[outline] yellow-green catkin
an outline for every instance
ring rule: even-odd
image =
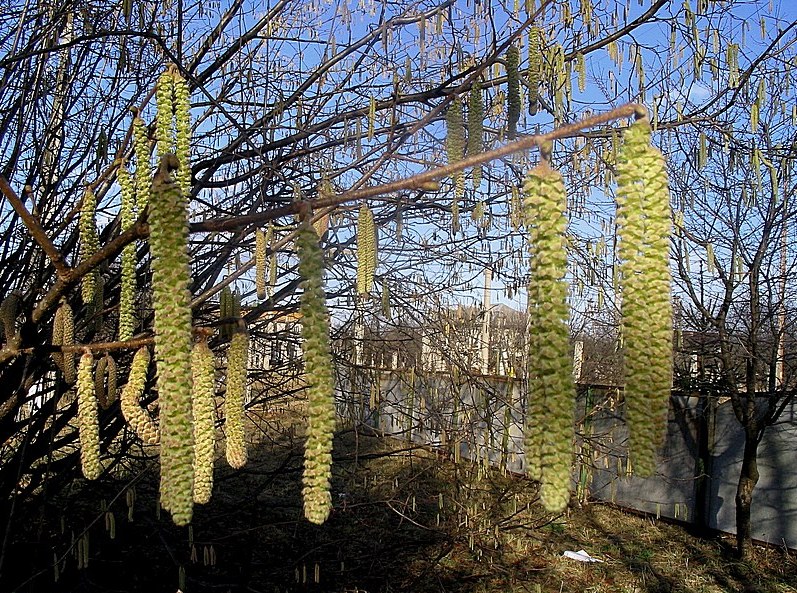
[[[446,142],[447,158],[450,165],[462,160],[466,146],[465,137],[465,130],[461,102],[456,96],[451,102],[446,113]],[[459,232],[459,202],[464,195],[465,187],[465,177],[463,171],[458,171],[452,175],[455,187],[454,199],[452,205],[452,228],[454,233]]]
[[[299,270],[303,291],[300,304],[303,344],[304,370],[307,383],[308,421],[303,480],[304,515],[310,521],[319,525],[327,519],[332,507],[330,490],[331,480],[332,444],[335,421],[334,380],[329,341],[329,315],[325,301],[326,297],[323,286],[323,255],[318,242],[318,238],[310,225],[305,220],[297,237],[297,249],[299,257]]]
[[[64,300],[62,300],[54,316],[53,323],[52,342],[53,346],[70,346],[74,345],[74,321],[72,307]],[[74,352],[69,351],[53,352],[53,358],[57,366],[61,369],[65,382],[72,385],[76,380],[75,357]]]
[[[621,329],[624,343],[625,399],[626,420],[629,428],[630,457],[635,474],[648,477],[654,473],[656,451],[664,436],[672,382],[672,334],[671,281],[669,259],[671,220],[668,182],[665,162],[661,153],[650,144],[651,130],[649,120],[645,117],[638,120],[626,130],[617,163],[617,197],[618,253],[620,260],[622,307]]]
[[[180,165],[175,175],[182,192],[186,196],[190,194],[191,178],[190,149],[191,130],[190,113],[190,92],[187,82],[176,70],[172,70],[173,78],[175,122],[175,153]]]
[[[150,153],[151,153],[147,127],[144,121],[139,117],[135,117],[133,123],[134,152],[136,159],[135,182],[135,188],[136,206],[139,211],[143,211],[148,204],[151,187],[151,174]]]
[[[584,53],[578,52],[576,56],[576,64],[575,68],[578,75],[578,87],[580,92],[584,92],[586,87],[586,66]]]
[[[88,309],[94,331],[98,333],[102,330],[103,326],[104,304],[105,280],[102,274],[97,273],[95,282],[94,283],[94,297]]]
[[[528,68],[527,75],[529,86],[528,98],[529,104],[529,114],[534,115],[538,112],[539,93],[539,89],[542,78],[543,68],[542,48],[543,34],[541,27],[532,26],[529,33],[528,58]]]
[[[108,406],[106,398],[105,383],[107,364],[105,357],[99,359],[97,362],[94,373],[94,379],[95,383],[94,390],[95,396],[101,408],[106,409]]]
[[[107,354],[97,361],[95,372],[95,394],[99,404],[102,409],[107,409],[117,400],[117,369],[116,362],[110,354]]]
[[[174,144],[173,122],[174,104],[174,78],[170,69],[163,72],[157,83],[156,90],[156,105],[157,103],[156,122],[157,154],[159,159],[172,152]]]
[[[136,270],[136,250],[135,241],[125,246],[122,251],[119,314],[119,324],[118,335],[121,342],[132,338],[135,325],[135,315],[134,310],[135,306]],[[126,231],[135,223],[135,189],[129,173],[124,163],[119,166],[117,177],[121,193],[121,230]]]
[[[75,336],[74,315],[71,306],[66,302],[62,300],[59,310],[62,316],[63,336],[62,345],[67,346],[75,345]],[[76,380],[75,352],[65,351],[63,354],[63,369],[64,381],[68,384],[73,384]]]
[[[95,222],[96,198],[93,191],[90,187],[85,190],[83,197],[79,222],[79,235],[80,241],[79,259],[82,264],[95,254],[99,248],[99,240]],[[84,304],[90,305],[94,303],[96,285],[98,273],[96,268],[84,275],[81,281],[81,293]]]
[[[371,95],[369,102],[368,120],[367,137],[369,141],[372,140],[375,134],[376,101],[375,98]]]
[[[237,321],[240,316],[240,295],[236,292],[231,291],[228,287],[224,287],[220,294],[220,318],[223,322],[220,326],[220,333],[223,338],[231,338],[237,325]]]
[[[158,444],[160,440],[159,431],[157,426],[148,413],[140,404],[140,399],[145,389],[147,373],[150,360],[149,349],[145,346],[140,348],[135,354],[132,361],[127,382],[123,388],[120,399],[122,414],[126,421],[139,438],[147,444]]]
[[[483,92],[478,78],[473,84],[469,94],[468,115],[467,155],[470,156],[481,153],[484,145],[484,113]],[[482,174],[482,169],[481,165],[475,165],[472,171],[472,183],[474,190],[477,190],[481,182]]]
[[[530,266],[532,273],[528,288],[529,317],[528,397],[524,449],[529,475],[542,482],[541,500],[548,512],[562,512],[569,501],[574,429],[573,415],[575,396],[570,355],[566,272],[567,268],[566,239],[567,220],[565,214],[567,202],[562,176],[544,161],[528,173],[524,186],[524,212],[531,253]]]
[[[192,387],[195,449],[194,454],[194,503],[205,504],[210,500],[212,491],[215,444],[215,406],[214,401],[215,367],[213,354],[206,340],[202,340],[194,345],[192,356]]]
[[[219,328],[220,334],[223,338],[229,338],[231,335],[231,324],[224,320],[228,320],[232,315],[232,291],[226,286],[222,288],[219,297],[219,315],[221,323]]]
[[[377,232],[372,212],[367,205],[363,204],[358,211],[357,230],[357,292],[361,295],[369,294],[373,285],[377,263]]]
[[[18,291],[12,291],[9,295],[4,298],[0,304],[0,326],[2,330],[3,341],[7,348],[16,350],[19,346],[20,339],[17,327],[17,317],[21,299]]]
[[[78,421],[82,471],[85,477],[90,480],[97,479],[102,471],[100,460],[99,422],[98,417],[97,402],[94,391],[94,377],[93,373],[94,359],[92,354],[88,352],[82,355],[78,368],[77,379],[78,405]]]
[[[225,453],[228,464],[235,469],[241,469],[247,462],[247,449],[245,439],[244,414],[244,402],[246,390],[248,355],[248,334],[242,323],[235,330],[232,335],[228,352],[227,369],[227,380],[225,400],[225,426],[226,442]]]
[[[266,266],[268,247],[266,232],[258,228],[255,232],[255,260],[256,264],[255,269],[256,291],[258,300],[263,300],[268,297],[267,284],[267,273]]]
[[[55,313],[53,318],[52,335],[51,343],[55,348],[63,345],[64,330],[63,313],[61,306],[59,306]],[[52,358],[58,368],[63,372],[64,365],[63,362],[63,352],[54,350],[52,354]]]
[[[108,408],[118,399],[118,388],[117,384],[118,378],[118,370],[115,359],[110,353],[104,357],[106,362],[106,397]]]
[[[508,49],[505,57],[507,74],[507,134],[510,139],[515,137],[517,133],[517,126],[520,116],[521,104],[519,74],[518,70],[519,66],[519,51],[516,45],[511,45]]]
[[[189,256],[187,248],[188,235],[187,200],[171,174],[180,167],[176,157],[170,154],[162,157],[160,167],[153,180],[149,213],[154,319],[155,346],[160,415],[161,445],[161,506],[170,512],[176,525],[185,525],[191,521],[193,507],[193,435],[191,401],[191,369],[192,329]]]

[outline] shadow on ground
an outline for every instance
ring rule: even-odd
[[[285,430],[284,418],[252,413],[250,460],[242,471],[233,471],[219,458],[212,502],[196,509],[192,529],[175,527],[166,513],[157,514],[158,464],[141,460],[94,485],[76,480],[73,490],[27,511],[30,521],[24,537],[10,543],[2,592],[145,592],[224,593],[329,592],[364,593],[393,592],[421,593],[554,592],[630,593],[755,591],[766,593],[797,591],[797,565],[790,553],[774,549],[759,550],[751,563],[733,562],[731,549],[723,539],[699,540],[681,528],[600,505],[571,510],[566,516],[550,517],[538,507],[536,483],[473,464],[457,464],[411,444],[344,429],[336,436],[333,493],[334,511],[326,524],[317,527],[303,519],[301,504],[301,417]],[[589,565],[562,558],[562,551],[583,549],[605,561]]]

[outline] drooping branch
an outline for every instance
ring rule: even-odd
[[[21,218],[32,238],[42,249],[48,257],[53,265],[57,274],[61,280],[69,280],[71,275],[71,269],[66,264],[62,255],[52,242],[47,234],[41,226],[37,218],[30,213],[25,206],[22,200],[15,192],[4,175],[0,174],[0,191]]]

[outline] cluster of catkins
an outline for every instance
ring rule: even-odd
[[[575,395],[570,356],[566,271],[567,267],[566,242],[566,194],[561,174],[552,170],[545,159],[530,172],[525,180],[523,205],[531,255],[530,261],[531,277],[528,288],[529,314],[528,400],[524,444],[528,475],[542,482],[541,499],[548,512],[562,512],[569,500],[573,432],[573,410]]]
[[[617,216],[622,298],[622,318],[621,329],[624,345],[625,389],[626,420],[629,427],[631,462],[635,473],[641,476],[651,475],[655,468],[655,451],[663,436],[672,381],[672,347],[671,278],[669,264],[670,209],[666,164],[662,154],[650,144],[651,129],[647,117],[638,120],[627,129],[617,163]]]

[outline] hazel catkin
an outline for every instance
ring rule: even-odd
[[[516,45],[511,45],[507,50],[505,58],[506,62],[507,80],[507,134],[510,139],[515,137],[517,133],[517,126],[520,116],[521,104],[519,74],[518,70],[519,66],[519,51]]]
[[[446,147],[448,162],[452,164],[462,160],[466,146],[465,131],[461,101],[456,96],[451,102],[446,113]],[[464,195],[465,187],[465,174],[460,170],[452,174],[454,185],[454,199],[452,205],[452,228],[454,233],[459,232],[459,202]]]
[[[175,174],[177,181],[184,196],[188,197],[190,191],[191,181],[190,150],[191,129],[190,114],[190,92],[186,80],[174,69],[172,71],[173,79],[175,126],[175,154],[179,162],[179,167]]]
[[[625,405],[626,419],[629,429],[630,456],[634,472],[643,477],[652,475],[655,469],[656,450],[663,439],[672,384],[672,324],[671,281],[669,259],[671,220],[668,182],[664,156],[650,144],[651,131],[648,119],[644,117],[635,122],[625,131],[617,165],[617,197],[618,253],[620,260],[622,307],[621,329],[624,343]]]
[[[192,388],[195,450],[194,455],[194,502],[200,504],[206,504],[210,499],[212,491],[215,443],[215,408],[214,399],[215,371],[214,358],[206,340],[202,340],[194,345],[192,355]]]
[[[136,250],[135,241],[124,247],[122,252],[120,297],[119,306],[119,324],[118,335],[121,342],[132,338],[135,324],[134,311],[134,306],[136,278]],[[135,223],[135,189],[129,173],[124,163],[119,166],[117,177],[121,193],[121,230],[126,231]]]
[[[99,248],[99,240],[97,232],[95,219],[96,199],[93,190],[89,187],[84,191],[79,221],[79,238],[80,242],[79,259],[82,264],[95,254]],[[81,280],[81,293],[84,304],[92,305],[96,297],[95,293],[98,271],[94,269],[85,274]]]
[[[323,255],[318,242],[318,238],[311,226],[305,220],[300,229],[296,241],[303,292],[300,306],[303,343],[304,371],[307,383],[308,413],[307,437],[305,445],[303,484],[304,515],[310,521],[319,525],[325,521],[331,510],[330,486],[331,482],[332,442],[335,422],[334,377],[329,344],[329,315],[325,301],[326,297],[323,286]]]
[[[574,429],[573,412],[575,397],[569,343],[569,310],[567,300],[566,212],[567,200],[561,174],[552,170],[545,159],[529,173],[524,183],[524,212],[531,253],[530,266],[532,273],[528,288],[529,316],[528,396],[524,450],[529,474],[542,482],[541,500],[548,512],[561,512],[569,502]]]
[[[185,525],[191,521],[193,502],[193,435],[191,401],[191,375],[192,323],[189,286],[190,277],[189,258],[187,247],[188,234],[187,203],[184,195],[171,174],[180,166],[175,155],[169,154],[162,157],[159,169],[153,180],[150,202],[150,242],[152,275],[155,345],[161,433],[161,506],[170,512],[176,525]]]
[[[267,298],[267,276],[266,265],[268,246],[266,232],[258,228],[255,232],[255,260],[256,264],[255,269],[256,291],[258,300],[263,300]]]
[[[369,294],[373,285],[377,262],[377,232],[372,212],[367,205],[363,203],[359,210],[357,222],[357,292],[361,295]]]
[[[529,115],[536,115],[538,110],[539,94],[539,89],[542,78],[542,71],[543,61],[542,54],[543,32],[541,28],[536,26],[532,26],[529,33],[528,44],[528,64],[527,75],[529,86],[528,98],[529,104]]]
[[[484,141],[484,111],[483,94],[480,82],[478,79],[473,84],[469,93],[468,114],[468,125],[467,146],[466,155],[471,156],[481,153],[483,149]],[[482,169],[481,165],[475,165],[472,170],[472,184],[475,191],[481,183]]]
[[[236,469],[241,469],[247,462],[247,449],[245,439],[244,414],[244,401],[246,390],[246,383],[248,356],[248,333],[242,324],[234,330],[228,351],[227,370],[227,386],[225,398],[225,426],[226,440],[225,455],[230,466]]]
[[[132,361],[127,382],[123,388],[120,397],[122,414],[129,426],[144,443],[156,445],[160,440],[158,427],[146,411],[140,404],[140,399],[145,389],[147,373],[150,360],[150,355],[147,347],[141,347],[135,354]]]
[[[99,422],[98,417],[97,402],[94,391],[94,377],[93,373],[94,359],[91,353],[87,352],[82,355],[78,368],[77,377],[78,407],[78,420],[80,447],[81,465],[84,476],[90,480],[98,479],[102,471],[100,460]]]

